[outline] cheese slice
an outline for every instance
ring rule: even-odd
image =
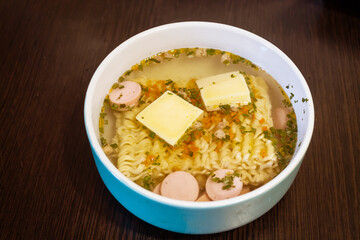
[[[228,105],[232,106],[241,105],[246,105],[251,102],[250,93],[249,89],[243,76],[239,71],[235,71],[203,78],[196,81],[196,83],[200,90],[201,96],[206,107],[207,111],[212,111],[219,110],[221,105]]]
[[[175,145],[185,132],[193,123],[204,111],[194,106],[175,94],[170,91],[166,91],[166,92],[148,106],[136,116],[136,119],[168,143],[173,146]]]

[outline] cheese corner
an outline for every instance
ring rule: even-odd
[[[232,106],[237,105],[246,105],[251,102],[250,93],[248,87],[244,78],[242,74],[237,71],[235,71],[203,78],[196,81],[197,86],[200,90],[201,96],[207,110],[212,111],[219,110],[221,105],[228,105]]]

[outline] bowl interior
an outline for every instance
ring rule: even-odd
[[[179,48],[196,47],[213,48],[231,52],[247,59],[259,66],[277,80],[290,97],[291,92],[295,96],[292,101],[297,116],[298,132],[298,138],[297,147],[293,158],[289,165],[274,179],[260,188],[265,188],[270,187],[280,181],[287,174],[293,170],[300,164],[310,142],[314,123],[314,109],[311,94],[303,76],[291,60],[282,52],[276,47],[267,41],[247,31],[226,25],[214,23],[198,22],[185,22],[165,25],[148,30],[137,35],[124,42],[115,49],[108,55],[95,72],[89,85],[85,101],[85,123],[89,139],[95,153],[99,156],[101,160],[118,178],[128,182],[122,174],[112,165],[103,152],[100,145],[98,127],[99,115],[102,105],[104,97],[112,85],[118,78],[121,74],[127,70],[133,65],[145,58],[163,51]],[[145,192],[138,187],[138,191]],[[302,99],[307,99],[307,102],[303,102]],[[288,89],[284,86],[292,86]]]

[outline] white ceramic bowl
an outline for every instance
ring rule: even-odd
[[[89,84],[85,100],[84,113],[86,130],[98,171],[106,186],[116,199],[127,209],[141,219],[155,226],[168,230],[181,233],[200,234],[214,233],[233,229],[246,224],[261,216],[276,204],[284,195],[292,183],[298,171],[311,139],[314,123],[314,110],[312,97],[305,79],[291,60],[281,51],[271,43],[256,35],[244,30],[223,24],[204,22],[182,22],[160,26],[143,32],[122,43],[107,56],[96,70]],[[298,139],[297,148],[293,158],[287,167],[271,181],[259,188],[245,195],[226,200],[209,202],[190,202],[171,199],[160,196],[144,189],[128,179],[115,167],[103,152],[99,140],[98,124],[100,110],[105,96],[112,85],[120,75],[136,63],[145,58],[163,51],[185,47],[201,47],[218,49],[231,52],[246,58],[259,66],[270,74],[284,87],[289,84],[294,87],[288,90],[284,88],[288,95],[293,92],[295,96],[300,96],[309,100],[305,103],[299,102],[294,106],[298,121]]]

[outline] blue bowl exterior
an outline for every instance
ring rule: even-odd
[[[293,181],[298,171],[301,164],[279,184],[273,188],[259,195],[255,198],[245,199],[234,204],[221,207],[202,207],[194,208],[178,207],[151,200],[133,190],[126,186],[109,171],[100,160],[92,148],[93,155],[97,168],[102,179],[108,189],[115,198],[129,211],[139,218],[157,227],[179,233],[194,234],[207,234],[221,232],[233,229],[244,225],[254,220],[264,214],[270,209],[282,198],[289,188]],[[265,200],[268,204],[263,204]]]

